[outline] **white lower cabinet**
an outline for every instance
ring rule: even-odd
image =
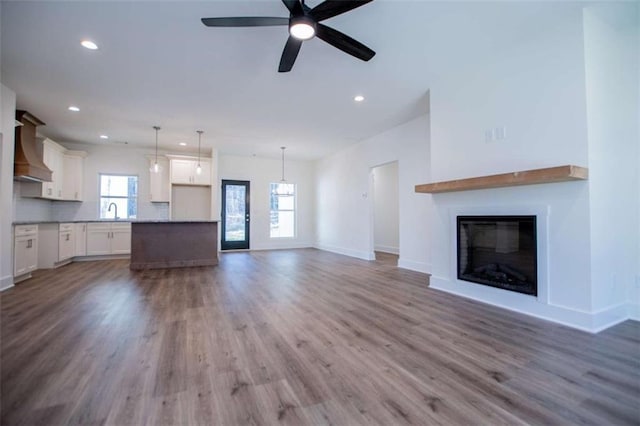
[[[38,261],[38,225],[20,225],[14,227],[14,276],[21,276],[37,269]]]
[[[112,254],[130,254],[131,250],[131,223],[112,223],[111,240],[111,250]]]
[[[75,253],[75,227],[73,223],[60,223],[59,226],[58,256],[58,262],[63,261],[69,259],[73,257]]]
[[[131,250],[131,223],[126,223],[109,222],[107,223],[88,223],[86,228],[87,232],[86,241],[86,256],[120,254],[129,254]]]
[[[86,256],[87,250],[86,252],[87,232],[87,223],[74,223],[75,227],[74,231],[75,237],[75,252],[74,256]]]

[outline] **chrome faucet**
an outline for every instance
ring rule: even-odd
[[[108,209],[109,213],[111,210],[112,205],[115,209],[115,220],[118,220],[119,218],[117,212],[117,205],[113,202],[109,204]]]

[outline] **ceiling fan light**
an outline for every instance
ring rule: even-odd
[[[98,48],[97,44],[90,40],[82,40],[81,43],[82,46],[90,50],[97,50]]]
[[[315,34],[315,29],[313,25],[305,20],[300,22],[294,23],[290,26],[289,31],[292,36],[298,39],[303,40],[307,40],[312,38]]]

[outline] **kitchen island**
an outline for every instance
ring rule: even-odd
[[[218,265],[218,257],[217,239],[218,239],[217,221],[134,221],[131,227],[131,254],[130,269],[134,270]]]

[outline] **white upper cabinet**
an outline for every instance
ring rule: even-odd
[[[81,151],[66,151],[63,157],[63,167],[64,171],[62,191],[63,199],[73,201],[83,201],[84,166],[84,158],[86,157],[86,153]]]
[[[170,162],[170,167],[171,183],[181,185],[192,185],[211,186],[211,163],[209,159],[200,158],[201,174],[197,173],[198,158],[181,158],[173,157]]]
[[[41,197],[50,199],[59,200],[63,199],[62,190],[64,175],[64,154],[65,148],[61,146],[49,139],[45,139],[43,142],[43,161],[48,168],[52,171],[52,182],[44,182],[42,185]]]
[[[201,173],[194,172],[194,185],[204,185],[208,186],[211,185],[211,165],[210,161],[206,160],[200,160]],[[196,166],[197,168],[197,161]]]
[[[155,156],[153,157],[149,157],[150,183],[149,192],[149,200],[152,202],[170,202],[170,189],[169,166],[169,160],[163,156],[159,156],[157,160],[159,168],[158,172],[153,171],[156,160]]]

